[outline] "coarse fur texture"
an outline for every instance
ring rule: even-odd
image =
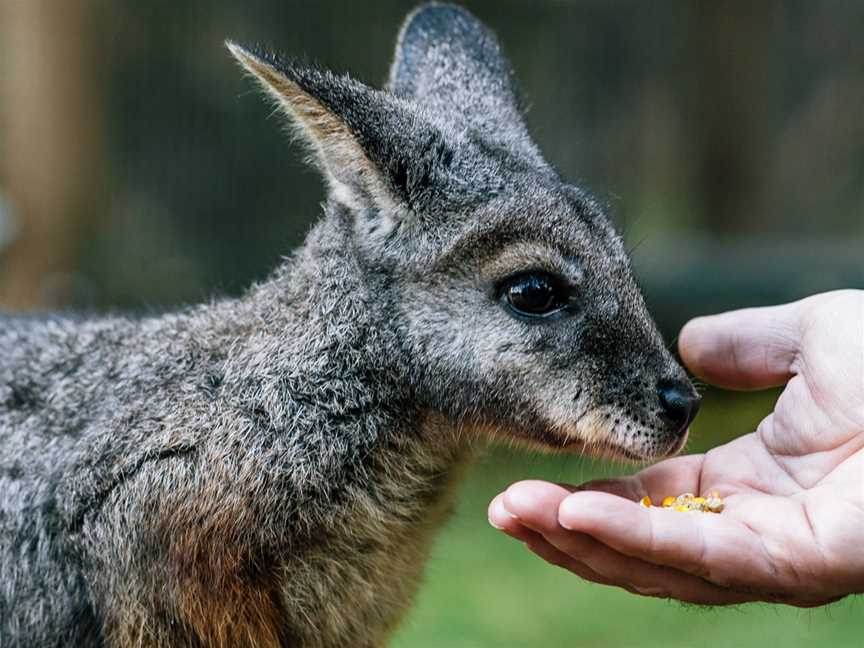
[[[594,199],[565,183],[542,158],[522,122],[511,73],[493,34],[458,6],[431,4],[412,12],[402,29],[387,89],[377,90],[351,79],[229,44],[232,53],[284,109],[323,171],[330,190],[323,217],[303,245],[272,276],[243,295],[152,318],[4,317],[0,333],[0,646],[40,646],[381,646],[409,606],[434,534],[451,506],[454,484],[482,440],[495,436],[538,446],[646,459],[677,451],[683,432],[659,415],[657,381],[687,381],[658,335],[631,274],[625,250]],[[563,277],[578,294],[578,311],[539,322],[516,317],[501,299],[500,284],[515,273],[542,270]]]

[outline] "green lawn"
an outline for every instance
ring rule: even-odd
[[[539,478],[576,483],[598,476],[612,476],[623,469],[570,457],[541,457],[530,454],[495,450],[479,464],[462,489],[457,512],[439,538],[416,604],[396,636],[392,646],[418,648],[525,646],[620,647],[716,647],[791,648],[799,646],[864,647],[864,601],[859,597],[814,610],[756,604],[727,608],[703,609],[667,601],[634,596],[623,591],[587,583],[562,570],[547,565],[517,543],[488,526],[485,512],[488,501],[510,482],[524,478]],[[776,394],[733,395],[708,392],[687,452],[699,452],[753,428],[770,409]]]

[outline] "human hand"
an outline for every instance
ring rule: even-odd
[[[494,526],[525,543],[539,556],[590,581],[618,586],[635,593],[704,604],[768,601],[808,607],[824,604],[864,589],[864,290],[826,293],[783,306],[742,310],[693,320],[684,327],[678,342],[683,361],[699,377],[722,388],[751,389],[786,385],[773,410],[752,433],[703,454],[667,459],[629,478],[591,482],[577,488],[536,481],[517,482],[491,502],[488,517]],[[685,513],[637,504],[646,493],[656,502],[669,494],[719,492],[726,504],[723,513]]]

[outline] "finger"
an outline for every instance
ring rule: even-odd
[[[695,576],[667,567],[659,566],[625,555],[613,550],[586,534],[565,529],[558,523],[558,507],[571,493],[558,485],[539,481],[523,481],[512,485],[500,498],[500,505],[506,512],[511,524],[517,522],[524,527],[520,535],[530,549],[546,561],[567,569],[593,582],[621,587],[629,591],[649,596],[668,598],[704,605],[724,605],[752,600],[751,596],[719,587]],[[543,539],[542,543],[526,534],[526,528]]]
[[[558,553],[569,557],[567,568],[575,571],[573,563],[581,565],[581,571],[587,570],[598,576],[589,579],[598,582],[617,586],[642,595],[660,598],[672,598],[685,602],[703,605],[721,605],[736,604],[753,600],[752,595],[718,586],[698,577],[670,567],[660,566],[622,554],[613,550],[587,535],[564,530],[543,537]]]
[[[842,600],[844,596],[809,600],[775,594],[758,594],[723,588],[702,579],[671,568],[654,565],[613,552],[597,541],[592,541],[599,548],[594,556],[583,548],[584,557],[578,558],[569,554],[541,535],[523,527],[524,542],[531,551],[550,564],[567,570],[586,580],[602,585],[618,587],[634,594],[657,598],[672,599],[696,605],[736,605],[749,602],[762,601],[777,603],[803,608],[821,607]]]
[[[557,512],[560,502],[571,492],[567,487],[540,481],[528,481],[515,483],[503,493],[495,498],[490,506],[490,521],[494,517],[496,524],[501,524],[503,531],[525,542],[529,549],[549,563],[566,569],[587,580],[604,585],[616,585],[633,592],[625,582],[614,582],[596,572],[583,563],[558,550],[543,537],[542,533],[552,530],[563,531],[557,522]]]
[[[620,587],[632,593],[638,593],[626,583],[616,583],[596,572],[587,565],[570,557],[565,553],[560,551],[539,534],[532,532],[533,537],[525,543],[532,552],[550,564],[567,570],[586,580],[603,585]]]
[[[491,516],[509,532],[516,526],[523,527],[514,536],[524,541],[532,550],[550,563],[563,567],[593,582],[621,587],[629,591],[655,597],[672,598],[692,603],[716,605],[738,603],[753,600],[750,595],[721,588],[695,576],[624,555],[607,547],[587,534],[570,531],[562,527],[558,522],[560,504],[571,495],[570,490],[555,484],[539,481],[523,481],[512,485],[490,505]]]
[[[503,507],[503,494],[499,494],[493,499],[488,508],[488,518],[489,522],[493,527],[518,540],[526,542],[537,535],[527,527],[522,524]]]
[[[710,383],[727,388],[745,389],[764,388],[785,384],[791,376],[791,368],[799,348],[800,336],[799,309],[796,303],[779,306],[739,310],[690,320],[680,332],[678,344],[681,357],[693,373]]]
[[[704,579],[727,589],[761,590],[765,583],[775,583],[776,577],[772,564],[759,538],[741,523],[722,515],[678,512],[660,508],[647,508],[608,494],[595,492],[577,492],[564,499],[559,507],[558,520],[561,527],[589,535],[616,552],[657,565],[667,566]]]
[[[490,504],[488,512],[490,523],[496,528],[516,539],[524,542],[529,549],[548,563],[568,570],[587,580],[606,585],[614,584],[589,568],[556,549],[539,533],[522,524],[503,507],[503,494],[498,494]]]
[[[541,532],[549,529],[558,528],[558,510],[560,503],[572,492],[566,488],[553,483],[536,480],[526,480],[512,484],[502,495],[501,504],[506,511],[524,525]]]
[[[594,542],[590,537],[566,531],[558,524],[558,509],[561,502],[570,494],[570,490],[564,487],[546,482],[529,480],[515,483],[500,496],[500,505],[513,523],[519,524],[525,530],[521,533],[529,533],[542,540],[532,539],[527,541],[529,548],[549,562],[568,569],[589,580],[606,585],[617,585],[628,589],[628,583],[624,581],[614,582],[602,576],[580,561],[575,561],[546,541],[563,533],[572,534],[571,545],[580,542]]]
[[[539,481],[523,481],[512,485],[500,497],[500,505],[511,518],[511,523],[515,522],[532,531],[548,538],[554,537],[558,534],[567,533],[574,536],[581,535],[567,531],[561,527],[558,521],[558,511],[561,503],[571,492],[555,484]],[[590,541],[589,536],[584,536],[584,541]]]

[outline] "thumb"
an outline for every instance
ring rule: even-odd
[[[799,302],[779,306],[745,309],[694,319],[687,323],[680,333],[678,347],[683,361],[696,376],[716,386],[737,389],[760,389],[785,384],[792,375],[792,365],[800,348],[800,313]]]

